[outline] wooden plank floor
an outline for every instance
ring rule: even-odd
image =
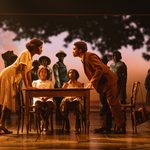
[[[144,123],[145,124],[139,126],[138,129],[138,134],[132,134],[130,118],[128,116],[127,123],[127,133],[125,134],[95,134],[93,133],[93,129],[99,127],[101,123],[101,118],[98,112],[91,112],[90,117],[91,124],[90,127],[90,132],[89,136],[83,135],[84,134],[78,135],[76,135],[73,130],[73,126],[71,132],[69,135],[60,134],[58,131],[61,127],[57,125],[57,127],[55,124],[55,131],[53,135],[47,135],[43,133],[39,136],[38,136],[34,130],[27,136],[25,133],[17,135],[15,119],[15,117],[11,119],[13,120],[12,125],[8,128],[13,130],[13,134],[7,135],[0,135],[0,150],[8,150],[33,149],[43,150],[52,149],[61,149],[61,150],[65,149],[69,149],[73,150],[78,149],[104,150],[149,150],[150,148],[150,122]],[[72,118],[71,123],[74,124],[74,119],[73,115],[69,116]]]

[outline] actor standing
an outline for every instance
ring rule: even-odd
[[[87,86],[87,88],[91,88],[94,87],[96,91],[100,94],[104,94],[111,110],[117,130],[116,129],[115,133],[124,133],[125,125],[125,121],[123,113],[121,109],[121,108],[118,96],[117,85],[117,79],[116,75],[109,70],[109,69],[101,60],[96,54],[89,52],[87,52],[87,45],[86,43],[82,41],[79,41],[74,43],[73,52],[73,56],[76,57],[80,57],[84,67],[84,71],[89,80],[89,82]],[[95,130],[96,133],[100,133],[103,131],[108,130],[103,127],[102,128],[96,129]]]
[[[66,57],[66,53],[65,52],[61,50],[61,52],[60,50],[57,54],[56,52],[56,58],[57,56],[58,60],[53,66],[53,70],[55,81],[54,88],[62,88],[63,84],[69,80],[68,77],[67,72],[67,68],[65,64],[64,63],[64,58]],[[54,100],[55,98],[56,108],[56,122],[58,123],[62,121],[62,118],[60,110],[60,106],[61,100],[64,98],[62,97],[55,97]]]

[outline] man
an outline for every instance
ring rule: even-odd
[[[82,41],[79,41],[74,43],[73,52],[73,56],[76,57],[80,57],[84,67],[84,71],[86,75],[89,80],[89,82],[87,86],[87,88],[91,88],[94,87],[96,91],[100,94],[106,95],[105,96],[108,103],[115,121],[116,129],[115,133],[124,133],[125,125],[125,121],[123,113],[121,109],[121,108],[118,97],[117,84],[117,79],[116,75],[112,73],[109,69],[101,60],[97,55],[93,53],[87,52],[87,45],[86,43]],[[100,128],[95,130],[96,133],[102,133],[111,129],[107,129],[107,127],[103,126]],[[105,124],[104,122],[103,125]]]
[[[67,68],[65,64],[64,63],[64,58],[66,57],[66,53],[65,52],[61,50],[61,52],[60,50],[57,54],[56,52],[56,58],[57,56],[58,60],[53,66],[53,70],[55,81],[54,88],[62,88],[63,84],[68,81]],[[55,98],[56,106],[56,123],[58,123],[62,121],[62,118],[60,110],[60,104],[63,97],[57,97]]]
[[[68,78],[67,72],[67,68],[65,64],[64,63],[64,58],[66,57],[66,53],[65,52],[61,50],[61,52],[60,50],[57,54],[56,52],[56,58],[57,56],[58,60],[53,66],[53,70],[55,79],[55,88],[61,88],[63,85],[65,81],[66,83],[69,79]]]
[[[101,105],[100,114],[103,118],[103,120],[104,120],[102,125],[103,129],[104,127],[108,130],[101,131],[104,133],[109,133],[111,132],[112,124],[112,114],[108,103],[106,98],[105,94],[102,94],[102,92],[99,96]],[[106,66],[109,61],[109,59],[107,55],[104,55],[101,59],[104,64],[105,64]]]
[[[117,77],[118,91],[119,97],[121,104],[125,104],[126,102],[126,91],[127,75],[127,68],[126,64],[122,61],[121,62],[122,57],[120,52],[118,51],[114,51],[113,54],[113,61],[114,61],[110,66],[110,70],[117,75]]]

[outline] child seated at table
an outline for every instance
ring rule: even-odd
[[[48,97],[34,97],[33,100],[33,105],[35,105],[38,111],[38,113],[40,117],[42,125],[41,126],[43,131],[43,128],[46,132],[48,131],[49,121],[49,117],[51,113],[52,113],[55,106],[52,98]],[[35,80],[32,82],[32,86],[36,88],[45,89],[53,88],[52,87],[52,81],[48,80],[47,81],[48,69],[46,67],[41,65],[38,70],[38,74],[39,80]]]
[[[82,111],[83,101],[81,97],[72,96],[68,96],[64,98],[63,99],[60,105],[60,109],[62,113],[63,117],[63,130],[65,126],[65,130],[68,134],[70,132],[70,128],[69,115],[69,111],[74,111],[75,115],[76,115],[75,128],[75,132],[78,133],[82,130],[79,129],[81,129],[80,118]],[[83,87],[83,83],[77,81],[79,77],[79,75],[78,71],[74,69],[70,69],[68,72],[69,81],[65,83],[64,84],[62,88],[78,88]]]

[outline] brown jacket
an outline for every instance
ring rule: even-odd
[[[96,90],[99,93],[104,92],[108,90],[110,90],[115,87],[116,87],[117,83],[117,79],[116,75],[109,70],[108,66],[106,66],[96,54],[88,52],[85,52],[83,59],[84,71],[86,75],[90,81],[93,85],[93,86]]]

